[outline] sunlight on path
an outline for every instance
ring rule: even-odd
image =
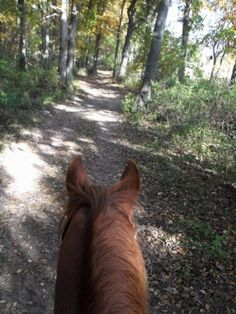
[[[114,113],[114,112],[107,110],[99,110],[96,108],[89,108],[83,109],[79,107],[79,103],[78,101],[77,106],[69,106],[62,104],[55,105],[55,108],[62,111],[68,112],[79,113],[80,117],[81,117],[87,120],[98,122],[117,122],[118,118],[117,114]]]
[[[124,120],[120,109],[122,94],[111,82],[107,76],[81,79],[78,83],[78,93],[74,97],[63,102],[54,104],[41,111],[35,126],[30,129],[21,129],[19,140],[10,144],[0,153],[0,214],[2,213],[1,227],[5,230],[4,239],[2,250],[6,257],[3,263],[4,270],[0,275],[0,289],[5,291],[5,299],[10,299],[11,310],[20,299],[29,298],[30,294],[20,287],[22,283],[35,293],[34,300],[41,299],[45,301],[46,313],[51,313],[53,305],[54,277],[56,269],[56,257],[59,241],[57,241],[59,220],[65,204],[65,176],[68,162],[77,155],[82,155],[88,164],[90,173],[94,179],[108,185],[115,181],[122,165],[130,158],[138,158],[136,153],[142,151],[142,146],[130,142],[128,138],[122,136],[122,129]],[[161,228],[157,228],[151,224],[139,223],[138,232],[143,240],[146,258],[152,273],[156,273],[149,252],[159,257],[158,263],[171,257],[185,254],[181,244],[182,240],[182,234],[170,234]],[[143,212],[139,218],[150,219],[148,212]],[[15,294],[17,301],[13,302]]]
[[[37,184],[42,174],[43,169],[46,167],[46,163],[35,154],[27,143],[21,143],[17,144],[15,143],[7,147],[0,156],[0,163],[10,177],[9,180],[10,180],[9,184],[7,188],[7,193],[16,195],[28,192],[32,192],[36,190]]]
[[[0,299],[0,313],[2,308],[6,309],[5,313],[17,313],[18,309],[28,308],[30,314],[38,301],[44,302],[45,313],[52,313],[57,250],[59,244],[58,235],[58,227],[65,200],[65,175],[68,163],[74,156],[80,154],[91,157],[91,161],[99,155],[101,162],[93,162],[95,172],[100,174],[98,178],[103,178],[105,170],[103,168],[110,164],[111,157],[107,152],[109,143],[108,138],[113,137],[112,132],[117,126],[121,120],[121,115],[116,110],[120,104],[121,98],[118,90],[109,87],[109,79],[100,78],[102,80],[89,82],[80,81],[79,86],[83,91],[69,100],[46,108],[39,112],[34,127],[27,129],[21,129],[18,139],[8,144],[0,153],[0,233],[3,243],[0,247],[2,269],[0,273],[0,289],[3,293]]]

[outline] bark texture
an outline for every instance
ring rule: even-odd
[[[183,16],[182,38],[181,41],[181,60],[178,73],[179,81],[182,82],[184,81],[185,77],[186,60],[187,54],[187,48],[189,36],[190,28],[190,22],[191,0],[186,0],[185,2],[185,6]]]
[[[100,44],[102,35],[101,32],[101,27],[99,23],[98,25],[96,34],[95,47],[94,57],[93,64],[93,74],[97,74],[97,70],[98,66],[99,58]],[[99,16],[102,16],[105,10],[107,0],[103,0],[98,6],[97,12]]]
[[[129,19],[128,23],[128,27],[126,36],[125,41],[122,52],[122,56],[118,77],[119,80],[123,80],[125,78],[128,62],[130,49],[131,41],[132,36],[137,26],[136,23],[136,13],[135,6],[137,2],[137,0],[132,0],[130,5],[128,9],[128,19]]]
[[[116,75],[117,67],[118,55],[120,43],[121,28],[123,19],[124,9],[125,5],[127,0],[123,0],[122,2],[120,15],[116,38],[116,44],[114,60],[113,75],[113,79]]]
[[[60,25],[60,43],[59,62],[59,71],[61,82],[64,86],[66,83],[67,67],[67,63],[68,43],[68,0],[62,0],[61,10]]]
[[[42,19],[41,30],[41,40],[42,42],[41,47],[42,59],[43,67],[46,69],[48,69],[50,64],[50,50],[49,46],[50,40],[50,36],[49,32],[50,28],[50,23],[49,25],[50,20],[48,16],[47,16],[49,12],[49,3],[47,0],[45,9],[41,8],[41,15]]]
[[[236,60],[235,58],[234,66],[232,72],[231,78],[230,81],[230,85],[232,85],[236,83]]]
[[[154,28],[153,36],[148,56],[147,63],[140,92],[136,100],[134,107],[134,111],[142,110],[150,99],[151,97],[151,83],[155,78],[157,69],[157,65],[160,54],[163,35],[164,33],[166,21],[170,4],[171,4],[171,0],[161,0],[158,11]]]
[[[20,31],[19,50],[19,66],[20,70],[25,71],[26,69],[26,18],[25,5],[25,1],[23,0],[18,0],[18,7],[20,18]]]
[[[69,30],[68,44],[68,48],[67,67],[67,84],[68,86],[71,85],[73,77],[74,65],[75,48],[76,44],[76,33],[78,21],[78,7],[75,5],[73,5],[71,14]]]

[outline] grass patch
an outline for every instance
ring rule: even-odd
[[[231,254],[230,250],[227,247],[228,242],[230,242],[232,235],[230,231],[225,231],[222,235],[214,231],[212,226],[208,223],[197,218],[190,219],[185,219],[180,222],[180,228],[187,234],[184,245],[189,248],[196,250],[202,251],[204,253],[209,257],[217,258],[222,259],[228,258]]]

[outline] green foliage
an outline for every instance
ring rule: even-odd
[[[187,85],[179,84],[167,89],[160,83],[154,84],[153,100],[150,105],[149,109],[155,120],[170,125],[170,134],[174,143],[180,148],[185,151],[191,152],[198,160],[206,162],[218,171],[222,171],[226,174],[230,173],[234,178],[235,174],[235,163],[234,156],[235,152],[236,106],[236,88],[230,88],[226,85],[222,83],[217,83],[211,84],[207,81],[202,80],[200,81],[189,81]]]
[[[179,38],[176,38],[172,36],[170,32],[166,31],[163,36],[162,49],[159,64],[158,71],[157,75],[158,79],[165,79],[172,80],[176,81],[177,72],[180,65],[181,55],[180,41]]]
[[[124,100],[123,103],[123,109],[126,114],[129,114],[133,112],[133,105],[135,100],[135,96],[132,94],[130,93],[126,95]]]
[[[200,220],[196,218],[191,220],[190,219],[185,221],[185,224],[194,231],[194,232],[193,236],[195,240],[207,240],[213,232],[212,229],[211,225],[206,222]]]
[[[101,46],[101,48],[103,52],[104,53],[100,54],[100,58],[99,63],[103,69],[107,70],[111,70],[113,69],[114,61],[114,51],[116,43],[115,42],[114,37],[110,35],[109,37],[109,35],[104,38],[104,42]]]
[[[168,134],[168,141],[174,150],[184,152],[183,156],[192,156],[192,159],[217,172],[221,173],[234,180],[236,176],[235,154],[236,136],[235,132],[236,128],[236,86],[230,87],[223,82],[218,82],[210,83],[205,80],[189,81],[184,84],[177,83],[171,87],[168,80],[153,84],[153,97],[146,110],[143,114],[143,119],[147,120],[153,124],[166,126],[166,134]],[[134,97],[129,94],[125,99],[123,104],[125,113],[132,113],[133,109]]]
[[[122,104],[123,108],[123,109],[125,113],[129,119],[133,124],[137,124],[137,126],[141,125],[143,121],[143,113],[139,112],[134,112],[133,109],[133,105],[135,100],[135,96],[132,94],[130,93],[126,95],[124,100]]]
[[[1,79],[0,86],[0,109],[3,109],[7,111],[11,111],[17,109],[27,109],[33,106],[41,104],[46,97],[55,95],[57,91],[59,81],[56,69],[49,70],[47,71],[39,67],[35,67],[30,69],[26,72],[19,72],[12,63],[8,60],[1,59],[0,62],[0,75]]]
[[[172,124],[185,124],[194,123],[201,126],[208,125],[209,121],[218,130],[222,130],[225,128],[228,130],[234,126],[232,124],[234,120],[236,106],[235,102],[236,92],[235,88],[229,88],[226,84],[219,82],[215,82],[212,84],[205,80],[193,81],[189,81],[185,84],[181,84],[177,82],[175,85],[170,88],[165,88],[165,82],[157,83],[153,83],[153,98],[149,107],[151,111],[155,111],[157,115],[157,119],[165,118]]]
[[[179,224],[185,229],[187,235],[188,235],[186,239],[187,241],[186,245],[190,245],[191,248],[201,250],[205,252],[209,256],[221,258],[225,258],[229,256],[230,252],[226,251],[223,247],[224,241],[227,241],[227,235],[225,234],[221,235],[221,234],[215,232],[210,224],[201,220],[197,218],[191,219],[186,219]]]
[[[133,66],[128,66],[127,70],[126,77],[123,83],[126,89],[127,88],[129,91],[136,92],[140,86],[140,78],[141,74],[139,70],[134,68],[135,65],[131,65]]]

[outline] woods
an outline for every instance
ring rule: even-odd
[[[39,107],[45,102],[65,96],[73,90],[73,79],[79,73],[98,75],[98,69],[112,71],[113,80],[125,87],[127,92],[123,105],[124,112],[140,124],[145,121],[152,124],[165,123],[169,127],[173,124],[186,130],[183,142],[188,144],[193,154],[204,160],[215,160],[217,166],[226,173],[232,172],[234,167],[232,157],[235,126],[235,20],[234,16],[235,10],[233,1],[223,2],[212,1],[206,3],[199,0],[179,0],[178,5],[168,0],[159,1],[153,0],[125,0],[113,2],[109,0],[99,1],[95,0],[73,1],[66,0],[12,1],[0,1],[0,67],[1,71],[0,94],[0,109],[2,113],[2,121],[18,119],[17,110]],[[229,156],[223,157],[227,145]]]
[[[112,2],[107,0],[101,1],[92,0],[88,1],[55,1],[46,0],[26,2],[22,0],[5,2],[2,0],[0,4],[1,8],[1,55],[4,60],[9,58],[19,65],[19,70],[24,71],[29,67],[34,67],[38,64],[42,64],[45,69],[49,70],[56,66],[59,70],[59,74],[62,85],[71,86],[72,80],[71,75],[76,64],[76,70],[85,67],[90,72],[97,73],[97,67],[113,69],[113,75],[120,81],[125,81],[130,73],[135,73],[144,86],[148,76],[146,68],[152,68],[152,80],[158,78],[170,77],[178,73],[177,79],[181,82],[185,80],[187,66],[194,62],[201,62],[201,48],[208,47],[212,50],[211,54],[212,66],[210,80],[214,77],[217,60],[221,64],[226,57],[231,58],[232,70],[235,51],[235,24],[233,2],[223,3],[217,8],[217,2],[213,1],[205,4],[198,0],[179,1],[179,18],[178,27],[183,29],[181,36],[176,36],[165,28],[165,20],[168,15],[168,9],[162,13],[164,7],[168,8],[172,3],[152,0],[141,1],[137,0]],[[172,73],[167,73],[161,61],[168,54],[167,37],[172,47],[172,58],[179,57],[172,69]],[[212,25],[207,25],[207,30],[202,31],[204,26],[203,17],[205,13],[213,15],[216,8],[220,14]],[[154,38],[159,39],[158,49],[161,53],[159,57],[154,48]],[[161,52],[161,41],[165,31],[164,45]],[[152,67],[155,63],[159,63],[158,68]],[[190,77],[195,78],[192,72]],[[159,14],[159,21],[156,20]]]
[[[119,178],[119,174],[129,159],[134,160],[140,169],[141,189],[140,198],[141,208],[134,213],[148,275],[148,299],[150,314],[163,313],[235,313],[235,255],[236,119],[236,37],[235,0],[177,0],[10,0],[0,0],[0,234],[2,240],[0,246],[0,313],[53,313],[56,262],[58,251],[58,227],[65,205],[65,176],[69,161],[79,155],[85,160],[93,178],[103,185],[112,186]],[[133,217],[129,214],[127,223],[133,226]],[[109,203],[106,196],[102,205]],[[123,201],[129,201],[125,193]]]
[[[114,2],[107,0],[100,1],[92,0],[83,1],[55,0],[27,1],[22,0],[14,1],[0,1],[0,56],[1,80],[0,108],[3,119],[15,119],[14,111],[23,108],[32,108],[44,102],[62,97],[73,89],[73,77],[82,72],[97,75],[99,69],[112,71],[113,79],[129,89],[123,104],[124,111],[135,119],[147,120],[152,123],[163,120],[170,121],[171,117],[178,116],[181,111],[190,112],[186,122],[176,120],[171,122],[186,128],[190,120],[195,129],[195,137],[204,124],[204,132],[214,137],[210,139],[205,135],[197,141],[201,148],[208,139],[212,142],[207,149],[201,149],[201,158],[216,158],[223,168],[232,169],[233,165],[230,160],[223,161],[220,153],[213,150],[218,141],[232,149],[233,142],[232,133],[235,129],[235,30],[234,1],[222,2],[218,5],[216,0],[205,3],[199,0],[180,0],[178,6],[168,0],[159,1],[151,0],[125,0]],[[184,92],[181,96],[175,94],[177,89]],[[178,103],[191,109],[176,107]],[[170,98],[170,103],[165,104],[165,97]],[[192,147],[194,154],[199,154],[199,151]],[[210,112],[207,117],[202,113],[198,112]],[[174,14],[179,18],[172,22]],[[189,97],[193,92],[194,100]],[[186,136],[190,136],[187,131]]]

